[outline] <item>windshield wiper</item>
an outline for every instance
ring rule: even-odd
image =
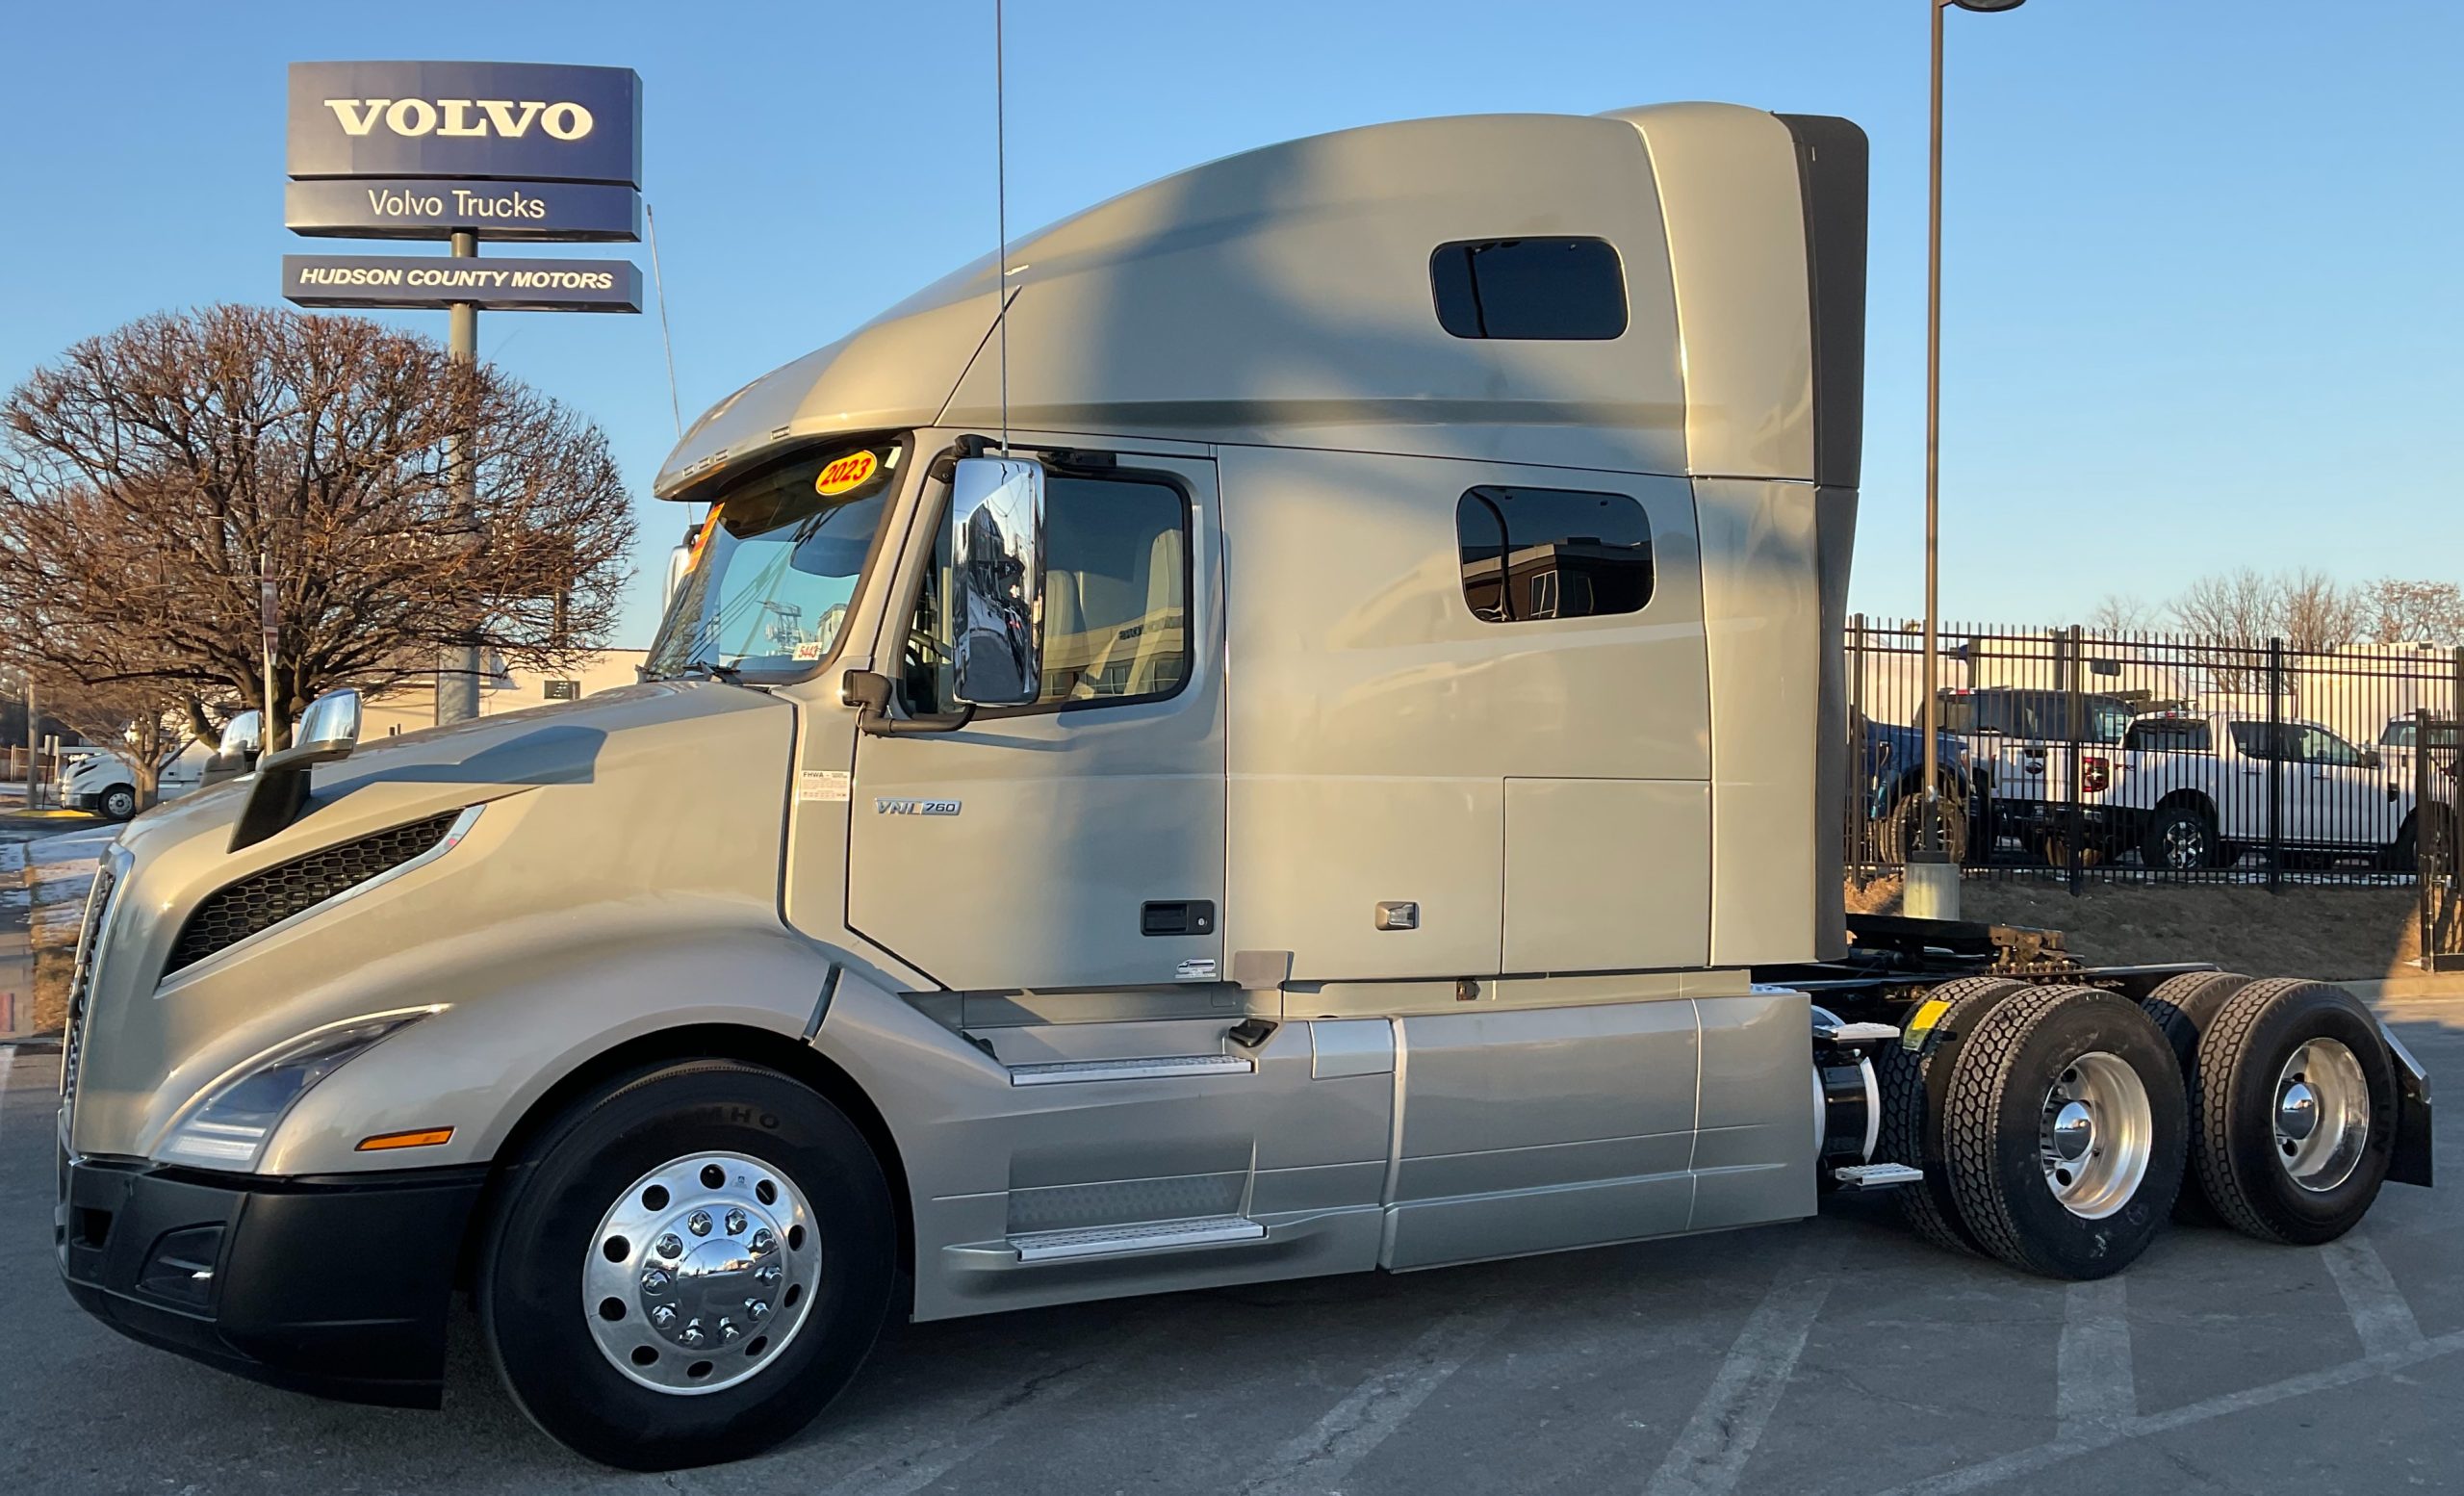
[[[677,670],[670,679],[679,679],[698,675],[732,684],[742,684],[741,672],[738,667],[697,659],[688,662]]]

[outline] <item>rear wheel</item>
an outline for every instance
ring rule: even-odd
[[[2140,1007],[2116,994],[2085,989],[2049,988],[2008,998],[1985,1017],[1954,1056],[1940,1122],[1947,1176],[1961,1217],[1983,1250],[2013,1266],[2055,1278],[2081,1279],[2108,1277],[2135,1260],[2164,1223],[2181,1183],[2187,1147],[2187,1111],[2179,1070],[2163,1033]]]
[[[1875,829],[1879,862],[1888,864],[1905,864],[1921,845],[1924,800],[1922,793],[1912,789],[1887,811]],[[1967,814],[1957,799],[1947,794],[1938,798],[1943,858],[1957,865],[1968,861],[1969,827]]]
[[[2141,1003],[2165,1036],[2186,1079],[2194,1072],[2198,1043],[2217,1012],[2241,989],[2251,984],[2254,978],[2231,972],[2206,971],[2175,975],[2159,984]],[[2174,1210],[2175,1219],[2196,1225],[2218,1225],[2218,1218],[2199,1188],[2186,1187],[2180,1193]],[[2193,1125],[2197,1122],[2194,1104]]]
[[[2148,867],[2166,871],[2186,872],[2221,864],[2221,845],[2215,824],[2200,808],[2188,805],[2175,805],[2158,810],[2142,849],[2143,859]]]
[[[2006,978],[1984,976],[1959,979],[1932,989],[1906,1018],[1912,1027],[1921,1018],[1926,1023],[1918,1048],[1912,1050],[1902,1042],[1886,1045],[1874,1057],[1882,1108],[1876,1160],[1920,1168],[1926,1178],[1891,1192],[1903,1218],[1920,1238],[1947,1251],[1977,1251],[1977,1242],[1960,1219],[1941,1155],[1940,1135],[1930,1097],[1929,1082],[1938,1064],[1947,1065],[1961,1039],[1994,1005],[2028,989],[2024,983]]]
[[[2350,993],[2325,983],[2275,978],[2245,986],[2216,1014],[2200,1042],[2190,1086],[2198,1135],[2193,1162],[2199,1188],[2225,1223],[2261,1240],[2312,1246],[2337,1238],[2356,1225],[2374,1202],[2393,1158],[2398,1102],[2394,1066],[2374,1018]]]
[[[2379,860],[2383,869],[2398,872],[2418,871],[2419,859],[2418,816],[2409,813],[2401,825],[2394,841],[2381,852]]]
[[[588,1457],[626,1468],[653,1470],[723,1462],[755,1455],[800,1430],[850,1380],[873,1343],[888,1305],[896,1255],[890,1197],[880,1167],[858,1129],[823,1097],[779,1072],[726,1060],[675,1064],[623,1077],[578,1102],[515,1159],[478,1264],[478,1308],[489,1348],[515,1401],[547,1432]]]

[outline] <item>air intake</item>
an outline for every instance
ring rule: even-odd
[[[313,907],[344,895],[445,846],[464,812],[457,810],[318,851],[274,866],[219,889],[206,898],[190,916],[173,946],[166,967],[166,976],[197,963]]]

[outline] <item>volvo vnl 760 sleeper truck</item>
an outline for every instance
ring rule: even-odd
[[[2189,1190],[2259,1237],[2315,1243],[2351,1226],[2387,1178],[2428,1180],[2426,1083],[2369,1012],[2337,989],[2185,968],[2085,969],[2044,936],[1891,920],[1844,928],[1840,807],[1852,787],[1839,640],[1859,486],[1866,146],[1844,120],[1685,104],[1605,115],[1422,119],[1301,140],[1198,167],[1068,219],[726,398],[696,424],[656,479],[662,499],[706,506],[639,685],[354,749],[352,700],[329,697],[253,774],[139,816],[111,850],[91,899],[64,1061],[58,1251],[70,1291],[126,1333],[271,1382],[376,1403],[435,1401],[449,1303],[467,1288],[506,1385],[542,1429],[601,1461],[657,1468],[744,1455],[799,1429],[853,1377],[883,1323],[1312,1275],[1414,1269],[1808,1217],[1829,1191],[1892,1187],[1924,1235],[2057,1277],[2120,1270]]]

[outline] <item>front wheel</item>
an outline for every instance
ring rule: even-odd
[[[885,1174],[860,1131],[820,1095],[776,1071],[728,1060],[670,1064],[621,1077],[577,1102],[512,1162],[478,1265],[478,1310],[490,1351],[515,1401],[543,1431],[588,1457],[628,1469],[661,1470],[734,1460],[759,1453],[800,1430],[849,1382],[871,1347],[888,1307],[896,1263],[896,1228]]]
[[[106,819],[116,822],[126,822],[136,814],[138,807],[136,792],[132,787],[116,786],[106,789],[96,802],[97,810]]]

